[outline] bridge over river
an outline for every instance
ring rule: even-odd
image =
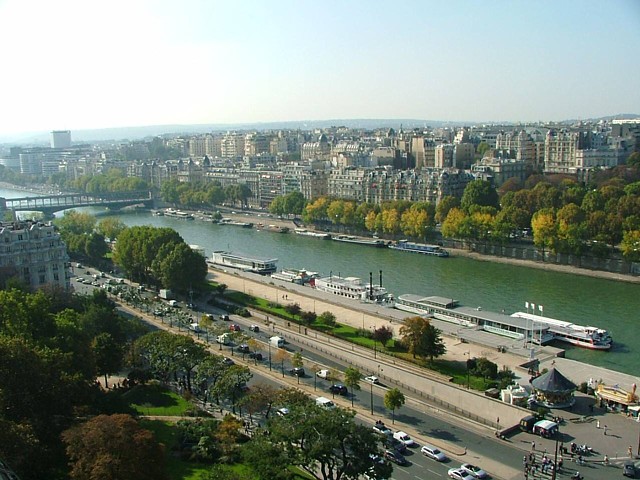
[[[70,194],[15,198],[8,199],[0,197],[0,210],[27,211],[36,211],[41,212],[48,216],[52,216],[55,212],[73,208],[93,206],[100,206],[118,209],[128,206],[139,204],[151,206],[153,199],[150,191],[135,191],[133,192],[99,193],[91,194]]]

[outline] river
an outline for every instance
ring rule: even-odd
[[[368,282],[369,272],[373,272],[374,283],[378,283],[380,269],[383,276],[383,285],[396,296],[405,293],[451,297],[468,306],[479,306],[486,310],[512,312],[525,310],[525,302],[543,305],[546,316],[585,325],[589,324],[610,330],[614,339],[614,346],[610,352],[592,351],[563,344],[558,345],[567,350],[565,357],[637,376],[640,362],[640,330],[637,326],[640,288],[637,284],[483,261],[462,257],[437,258],[397,251],[340,243],[292,234],[283,234],[160,216],[138,211],[114,215],[129,226],[148,225],[174,228],[188,243],[203,246],[208,256],[215,250],[230,250],[279,259],[278,268],[302,268],[328,275],[329,273],[359,277]],[[23,192],[0,189],[0,195],[8,198],[26,196]],[[96,209],[87,209],[92,213],[97,213]]]

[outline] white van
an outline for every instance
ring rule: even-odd
[[[276,336],[272,336],[271,338],[270,336],[270,341],[271,345],[277,347],[275,348],[280,348],[284,347],[284,340],[282,337]]]
[[[168,304],[170,304],[168,305],[172,307],[176,307],[178,306],[178,302],[175,300],[169,300]]]
[[[336,407],[335,403],[331,400],[325,397],[319,397],[317,398],[316,399],[316,405],[326,409],[332,409]]]

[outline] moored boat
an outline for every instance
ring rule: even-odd
[[[271,278],[282,281],[294,283],[301,285],[309,283],[320,275],[316,272],[311,272],[304,269],[296,270],[298,269],[284,269],[280,272],[276,272],[271,274]]]
[[[331,238],[331,235],[327,233],[311,231],[304,228],[295,228],[294,232],[299,235],[314,237],[314,238],[329,239]]]
[[[393,297],[385,288],[380,285],[366,284],[358,277],[342,277],[331,275],[328,277],[316,278],[314,284],[317,290],[347,298],[356,300],[383,303],[393,301]]]
[[[610,350],[614,341],[607,330],[591,326],[584,326],[535,314],[524,312],[517,312],[511,315],[513,317],[525,319],[529,321],[548,326],[549,332],[553,334],[554,339],[577,346],[595,350]]]
[[[336,241],[361,245],[383,248],[387,246],[386,242],[384,240],[376,239],[370,239],[358,237],[351,235],[338,235],[332,238],[332,239]]]
[[[214,251],[210,263],[216,266],[240,269],[241,270],[264,275],[274,273],[277,269],[276,264],[278,259],[274,259],[245,255],[240,253],[225,251]]]
[[[393,244],[389,245],[389,248],[396,250],[411,252],[440,257],[448,257],[449,255],[448,251],[437,245],[433,245],[413,242],[406,240],[400,240]]]
[[[218,221],[218,224],[223,225],[227,225],[238,226],[246,228],[251,228],[253,227],[253,223],[248,222],[236,221],[229,218],[223,218]]]
[[[189,214],[189,213],[174,209],[170,208],[168,208],[164,210],[163,215],[168,217],[184,219],[188,220],[192,220],[194,219],[193,215]]]

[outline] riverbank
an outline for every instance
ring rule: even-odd
[[[467,250],[447,248],[452,256],[462,256],[479,261],[499,263],[538,269],[574,275],[579,275],[616,281],[634,283],[640,283],[640,277],[610,272],[580,268],[568,265],[564,265],[540,262],[513,258],[484,255]],[[240,213],[236,212],[235,214],[225,212],[225,216],[239,221],[251,222],[255,224],[260,223],[267,223],[281,227],[288,227],[292,232],[296,228],[296,224],[292,220],[280,219],[275,217],[267,218],[261,214],[259,215],[253,212],[246,212]]]

